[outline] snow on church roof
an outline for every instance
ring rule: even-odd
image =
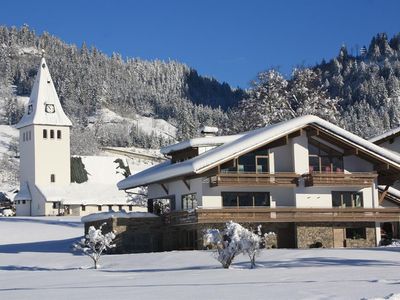
[[[36,185],[35,187],[44,197],[49,202],[61,202],[65,205],[137,205],[136,196],[128,194],[120,190],[116,187],[116,183],[125,177],[116,157],[102,156],[80,156],[89,180],[82,183],[72,183],[66,186],[42,185]],[[120,158],[124,165],[129,165],[125,158]]]
[[[44,57],[42,57],[39,68],[27,107],[27,110],[24,115],[16,126],[17,129],[34,124],[43,125],[72,126],[71,122],[65,114],[63,110],[56,91],[46,62]]]
[[[178,177],[193,174],[200,174],[218,165],[275,140],[303,128],[308,125],[314,125],[320,128],[328,131],[335,135],[340,139],[344,139],[349,142],[371,154],[391,164],[400,169],[400,157],[392,152],[382,148],[316,116],[307,115],[251,131],[233,139],[220,146],[205,152],[191,159],[178,163],[172,164],[168,161],[145,170],[127,178],[121,181],[117,185],[119,189],[128,189]],[[185,142],[190,144],[190,141]]]

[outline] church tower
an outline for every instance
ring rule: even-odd
[[[19,130],[20,160],[20,190],[16,197],[16,211],[17,215],[52,215],[57,214],[59,203],[53,202],[46,195],[45,190],[47,191],[55,188],[66,187],[70,184],[70,127],[73,125],[63,110],[49,72],[48,66],[44,57],[42,57],[38,71],[25,114],[16,126]]]

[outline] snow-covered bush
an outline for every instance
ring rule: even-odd
[[[97,269],[99,265],[98,263],[104,251],[111,248],[115,247],[115,244],[113,244],[113,241],[116,237],[114,233],[110,232],[103,235],[102,228],[106,223],[103,223],[98,230],[93,226],[89,226],[88,232],[85,237],[78,242],[73,244],[74,250],[81,250],[84,254],[88,256],[93,260],[94,264],[94,268]]]
[[[251,268],[255,268],[255,257],[260,248],[263,238],[261,232],[261,225],[258,226],[257,234],[232,221],[231,221],[226,224],[225,229],[221,232],[217,229],[208,229],[203,236],[203,245],[206,247],[215,247],[218,253],[217,258],[224,268],[229,268],[235,257],[239,254],[249,255]]]

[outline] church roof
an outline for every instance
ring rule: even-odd
[[[17,129],[35,124],[40,125],[72,126],[71,122],[64,112],[63,110],[56,91],[46,62],[44,57],[42,57],[39,68],[30,97],[26,111],[24,115],[16,126]]]
[[[20,190],[15,197],[14,200],[32,200],[32,199],[29,187],[27,182],[25,182],[21,184]]]

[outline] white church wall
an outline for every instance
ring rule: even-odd
[[[70,142],[69,127],[48,126],[36,125],[34,129],[35,145],[34,144],[35,160],[35,184],[48,186],[46,185],[64,186],[70,184]],[[61,139],[57,138],[57,130],[61,130]],[[43,138],[43,130],[47,130],[47,138]],[[55,174],[55,182],[51,182],[51,174]],[[54,130],[54,138],[50,138],[50,134],[51,130]]]
[[[34,139],[34,133],[33,126],[26,126],[28,127],[21,128],[19,134],[19,140],[20,162],[20,170],[19,174],[20,178],[20,183],[29,182],[34,182],[35,178],[35,162]]]
[[[17,200],[16,207],[16,215],[19,216],[30,216],[31,214],[31,201],[29,200]]]

